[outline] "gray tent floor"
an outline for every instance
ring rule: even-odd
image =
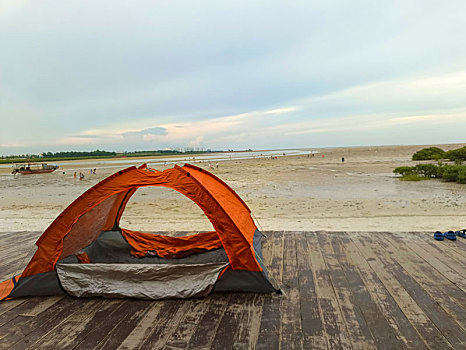
[[[100,235],[94,242],[82,250],[87,253],[92,263],[116,263],[139,264],[200,264],[211,263],[228,262],[228,257],[223,247],[209,251],[192,254],[187,257],[167,259],[161,258],[156,255],[137,258],[131,255],[131,246],[128,244],[119,231],[103,231]],[[59,261],[59,263],[79,263],[75,255],[72,255]]]
[[[466,240],[436,242],[429,233],[311,232],[265,232],[268,238],[263,240],[263,254],[270,273],[281,286],[286,295],[236,293],[216,294],[200,299],[153,301],[122,299],[56,297],[41,297],[18,299],[0,303],[0,349],[131,349],[135,348],[150,349],[347,349],[352,348],[379,349],[466,349]],[[37,232],[0,233],[0,281],[22,271],[35,249],[34,243],[41,233]]]

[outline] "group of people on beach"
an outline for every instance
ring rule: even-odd
[[[79,172],[79,180],[83,180],[85,177],[84,173],[83,172]],[[92,169],[90,169],[90,174],[96,174],[96,168]],[[77,178],[77,173],[75,170],[74,174],[74,178]]]
[[[85,176],[82,172],[79,172],[79,179],[82,180],[86,177]],[[74,172],[74,178],[78,177],[77,176],[77,172]]]

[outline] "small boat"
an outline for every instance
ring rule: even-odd
[[[12,172],[12,174],[18,174],[16,173],[25,174],[33,174],[50,173],[54,171],[60,167],[56,165],[48,165],[45,163],[42,164],[34,164],[20,165],[16,165]]]

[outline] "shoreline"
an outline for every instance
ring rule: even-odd
[[[231,159],[224,159],[225,154],[232,159],[243,159],[243,157],[238,157],[234,155],[257,154],[257,157],[249,156],[246,158],[254,158],[265,157],[272,154],[278,156],[293,156],[292,152],[298,155],[303,155],[309,153],[320,153],[327,152],[332,153],[338,151],[346,152],[350,151],[367,150],[381,150],[395,148],[402,150],[411,150],[413,154],[417,150],[428,147],[438,147],[444,149],[445,151],[466,146],[466,143],[453,143],[449,144],[416,145],[391,145],[369,146],[343,146],[321,147],[291,148],[275,149],[253,150],[229,151],[224,151],[205,153],[179,154],[167,155],[146,156],[98,158],[81,158],[57,161],[45,161],[44,163],[55,165],[59,165],[58,172],[62,169],[69,170],[79,170],[81,167],[71,167],[78,165],[91,165],[85,169],[102,168],[114,168],[122,166],[140,165],[144,163],[152,163],[158,165],[165,159],[167,159],[166,164],[181,164],[184,162],[197,162],[205,160],[220,161],[227,161]],[[0,175],[10,174],[14,165],[19,163],[11,162],[13,163],[0,163]],[[30,164],[40,164],[40,161],[35,161]],[[176,161],[183,158],[183,162]]]
[[[43,163],[58,165],[61,167],[57,170],[63,169],[74,170],[72,166],[81,165],[92,165],[86,169],[94,168],[99,165],[102,168],[113,168],[127,165],[140,165],[144,163],[157,164],[181,164],[187,162],[195,162],[222,161],[255,158],[264,158],[271,155],[278,156],[285,156],[300,155],[315,152],[313,149],[304,149],[273,150],[255,151],[217,152],[193,154],[188,155],[173,155],[167,156],[163,155],[157,156],[125,157],[103,158],[85,158],[73,160],[69,160],[52,162],[48,161]],[[9,163],[7,164],[0,164],[0,174],[7,174],[16,163]],[[38,164],[41,162],[31,162],[31,164]]]
[[[432,232],[466,228],[464,213],[466,209],[466,186],[433,179],[416,183],[400,181],[392,172],[395,167],[416,164],[411,159],[412,154],[425,146],[375,146],[370,147],[314,149],[322,152],[312,157],[305,154],[271,157],[218,160],[219,168],[210,169],[208,160],[202,161],[196,157],[194,164],[214,173],[234,189],[247,204],[264,230],[304,231],[368,231],[379,232],[394,231],[398,232],[417,231]],[[50,174],[0,176],[0,232],[33,231],[43,231],[76,198],[101,180],[127,166],[142,164],[144,158],[110,166],[96,162],[89,166],[62,168]],[[122,219],[122,227],[144,231],[184,231],[188,228],[194,231],[211,230],[211,225],[200,209],[188,199],[168,188],[140,188],[132,198]],[[161,170],[174,165],[148,162],[149,166]],[[85,178],[81,181],[73,176],[74,168],[85,173]],[[96,174],[88,173],[91,168],[97,168]]]

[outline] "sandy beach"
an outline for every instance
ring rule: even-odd
[[[435,180],[416,182],[402,182],[391,173],[396,166],[416,164],[410,160],[412,153],[427,146],[386,146],[321,149],[314,155],[280,156],[276,159],[264,158],[219,161],[219,167],[210,170],[231,186],[246,201],[262,230],[301,231],[305,230],[393,232],[420,231],[431,233],[437,230],[461,229],[466,227],[464,216],[466,209],[466,186]],[[99,160],[87,161],[80,167],[79,162],[59,163],[60,169],[50,174],[10,176],[9,169],[2,169],[0,176],[0,232],[29,231],[42,231],[75,199],[93,185],[122,168],[143,163],[144,159],[124,159],[120,167],[103,167]],[[195,231],[210,230],[211,224],[196,205],[173,190],[153,187],[139,190],[132,198],[122,219],[121,227],[145,231]],[[85,178],[81,181],[74,177],[74,171],[85,173]],[[438,145],[445,150],[462,147],[462,145]],[[208,163],[195,160],[194,164],[208,170]],[[159,170],[173,166],[153,166]],[[90,174],[91,168],[97,168],[96,174]]]

